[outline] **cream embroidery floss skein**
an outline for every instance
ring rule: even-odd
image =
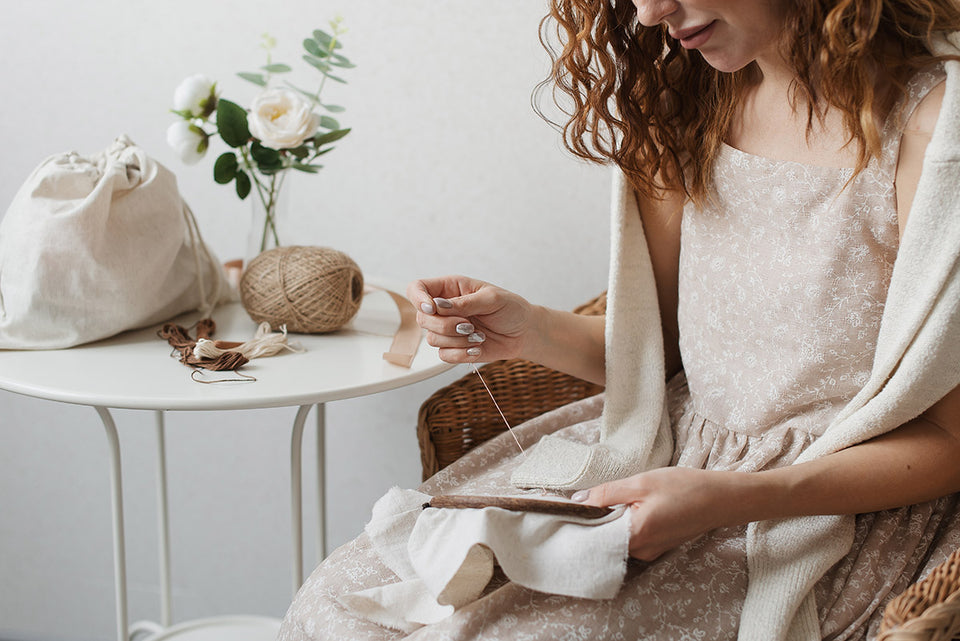
[[[193,350],[194,356],[201,358],[215,359],[225,353],[232,352],[241,354],[249,360],[276,355],[282,351],[301,352],[305,351],[301,346],[288,344],[286,327],[282,326],[278,332],[271,331],[270,323],[264,322],[259,325],[253,338],[246,342],[228,347],[222,347],[215,341],[205,338],[199,338]]]
[[[251,317],[258,322],[267,322],[273,327],[286,326],[291,333],[323,333],[337,330],[348,324],[358,312],[363,295],[363,276],[357,264],[345,254],[337,250],[320,247],[290,246],[269,250],[253,259],[242,275],[240,283],[241,302]]]

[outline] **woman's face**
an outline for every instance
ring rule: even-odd
[[[666,25],[670,35],[685,48],[698,50],[709,65],[720,71],[729,72],[738,70],[755,60],[776,63],[780,57],[778,47],[784,19],[783,0],[633,0],[641,24],[651,27],[661,24]]]

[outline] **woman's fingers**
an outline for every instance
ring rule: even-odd
[[[643,495],[643,487],[641,474],[602,484],[589,489],[576,492],[571,498],[576,501],[595,506],[607,506],[623,504],[639,500]]]
[[[492,359],[485,359],[481,348],[478,346],[464,349],[458,348],[442,348],[438,350],[438,356],[443,362],[458,364],[467,363],[486,362]]]
[[[407,296],[418,310],[425,314],[431,315],[451,310],[453,306],[451,300],[472,293],[486,284],[485,283],[461,276],[446,276],[437,278],[421,279],[410,283],[407,289]]]
[[[468,323],[463,323],[458,326],[465,329],[458,331],[456,335],[440,334],[433,332],[427,333],[427,343],[433,347],[440,348],[467,348],[481,344],[485,342],[487,337],[485,333],[479,330],[474,329],[472,325]]]
[[[441,360],[455,363],[485,361],[516,357],[520,354],[530,325],[530,305],[521,297],[482,281],[456,276],[414,281],[407,288],[408,297],[418,310],[417,323],[427,331],[427,343],[439,349]]]
[[[490,313],[496,309],[498,289],[484,282],[459,276],[450,276],[436,279],[424,279],[415,281],[408,286],[407,295],[421,313],[430,316],[459,316],[463,317],[478,316]]]

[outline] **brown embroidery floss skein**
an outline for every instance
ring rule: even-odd
[[[240,283],[241,301],[251,318],[258,322],[268,322],[274,329],[285,325],[288,331],[302,333],[321,333],[335,331],[350,322],[359,309],[363,294],[363,276],[357,264],[345,254],[337,250],[321,247],[289,246],[269,250],[253,259],[242,275]]]

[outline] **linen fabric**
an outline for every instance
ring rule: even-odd
[[[493,576],[496,562],[505,576],[518,585],[543,592],[590,599],[610,599],[619,591],[626,569],[630,523],[623,507],[602,518],[590,519],[491,508],[475,509],[422,509],[431,496],[416,491],[394,488],[377,502],[365,531],[380,560],[401,579],[395,583],[369,588],[340,597],[340,603],[364,618],[408,633],[424,625],[440,622],[460,607],[477,600]]]
[[[50,156],[35,169],[18,192],[0,224],[0,349],[38,349],[63,348],[97,340],[131,329],[155,324],[197,308],[208,314],[217,303],[234,297],[222,267],[201,239],[194,217],[179,193],[175,176],[123,135],[105,150],[88,158],[73,152]]]

